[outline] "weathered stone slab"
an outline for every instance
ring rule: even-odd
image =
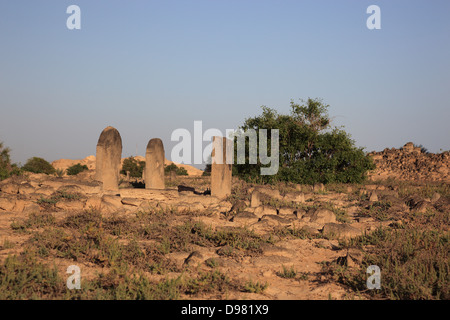
[[[96,155],[96,180],[103,182],[102,190],[104,191],[118,192],[119,174],[121,161],[122,147],[122,140],[118,130],[110,126],[102,131],[97,144]]]
[[[227,162],[227,152],[233,152],[230,150],[231,142],[228,138],[214,136],[213,139],[213,145],[211,167],[211,195],[220,199],[225,198],[231,195],[232,177],[232,164]]]
[[[165,189],[164,170],[165,153],[163,144],[161,139],[155,138],[149,141],[147,146],[145,159],[146,163],[144,176],[145,186],[146,189]]]

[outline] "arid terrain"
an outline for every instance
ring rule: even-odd
[[[388,150],[372,154],[377,167],[365,184],[298,185],[281,183],[272,186],[250,184],[233,177],[232,195],[223,201],[209,195],[210,177],[202,175],[193,167],[188,176],[166,177],[166,190],[145,190],[138,179],[130,180],[123,175],[118,195],[102,195],[100,183],[94,180],[95,159],[53,162],[56,168],[65,168],[78,162],[88,165],[89,170],[74,176],[59,177],[42,174],[29,174],[0,181],[0,298],[5,299],[316,299],[450,299],[449,271],[450,183],[449,174],[450,156],[448,151],[438,155],[422,153],[406,146],[402,149]],[[367,268],[375,264],[381,269],[381,289],[371,289],[366,286]],[[68,276],[67,267],[77,265],[81,272],[81,289],[68,289],[66,283]]]

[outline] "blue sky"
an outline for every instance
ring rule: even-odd
[[[29,157],[38,156],[51,161],[62,158],[80,159],[94,153],[99,134],[108,124],[116,127],[122,135],[124,157],[137,154],[144,155],[148,140],[159,136],[164,142],[168,159],[171,149],[177,142],[170,142],[171,132],[180,127],[193,131],[194,120],[203,120],[203,129],[216,128],[222,130],[236,128],[247,118],[260,114],[262,104],[288,114],[291,99],[321,98],[329,106],[334,125],[343,125],[358,145],[368,151],[401,146],[409,141],[423,145],[434,153],[450,148],[450,0],[397,0],[393,1],[335,0],[235,0],[95,1],[59,0],[25,1],[0,1],[0,140],[12,149],[12,160],[24,164]],[[70,30],[66,28],[67,6],[77,4],[81,10],[81,30]],[[381,30],[368,30],[366,8],[373,3],[381,8]]]

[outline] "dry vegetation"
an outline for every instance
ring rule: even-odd
[[[281,183],[274,189],[280,191],[280,197],[261,197],[262,206],[278,210],[276,215],[266,215],[255,220],[240,218],[248,205],[253,186],[236,180],[229,200],[232,209],[219,212],[212,210],[194,211],[179,211],[174,208],[149,207],[126,213],[115,212],[104,214],[94,209],[72,210],[56,209],[59,203],[75,203],[87,198],[82,192],[74,192],[76,188],[60,190],[46,197],[41,196],[34,201],[41,210],[22,213],[3,211],[1,215],[0,246],[0,299],[330,299],[449,299],[449,226],[450,188],[448,183],[401,182],[392,180],[364,185],[335,184],[317,188]],[[339,233],[328,233],[316,226],[303,223],[304,217],[318,208],[326,209],[334,213],[338,226],[351,226],[366,230],[363,234],[344,237]],[[383,273],[381,290],[369,290],[366,286],[366,270],[369,265],[378,265]],[[82,285],[80,290],[68,290],[66,268],[71,265],[78,265],[82,271]],[[178,177],[176,181],[170,181],[168,185],[191,184],[201,191],[208,187],[208,178],[188,178]],[[300,202],[290,201],[284,196],[295,191],[303,193],[305,200]],[[292,214],[283,214],[281,209],[294,210]],[[376,189],[377,199],[369,200]]]

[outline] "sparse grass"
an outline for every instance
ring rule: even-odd
[[[49,198],[41,196],[40,199],[36,200],[37,205],[38,204],[45,209],[48,210],[52,209],[59,201],[64,200],[70,201],[77,200],[81,199],[83,197],[81,195],[77,193],[73,193],[62,190],[56,192],[49,197]]]
[[[330,202],[327,202],[324,206],[324,208],[328,209],[334,213],[338,222],[344,223],[348,223],[350,222],[350,218],[345,210],[337,207]]]
[[[54,299],[62,296],[65,290],[64,286],[64,282],[58,275],[56,268],[51,268],[39,262],[32,255],[24,255],[20,256],[8,256],[5,261],[0,267],[0,300],[23,299]]]
[[[200,293],[204,293],[213,292],[223,293],[232,289],[236,289],[237,285],[233,284],[229,277],[223,273],[217,270],[213,270],[205,273],[201,272],[197,278],[191,278],[186,281],[183,287],[185,294],[195,295]]]
[[[12,242],[6,239],[2,241],[4,242],[0,245],[0,250],[4,250],[11,249],[15,247],[15,244]]]
[[[391,184],[397,187],[400,198],[401,197],[411,196],[409,195],[417,194],[425,198],[431,198],[435,193],[439,193],[442,197],[450,197],[450,184],[446,183],[425,183],[427,184],[419,183],[415,184],[410,182],[402,181],[398,181]]]
[[[55,218],[52,214],[48,213],[30,213],[27,219],[23,220],[15,220],[11,223],[10,227],[15,231],[24,232],[30,229],[34,229],[52,226],[55,224]]]
[[[247,281],[244,286],[243,289],[244,292],[255,293],[261,293],[267,289],[269,285],[269,283],[267,282],[263,282],[265,283],[258,281],[255,282],[251,279]]]
[[[277,271],[277,276],[281,277],[282,278],[288,279],[292,279],[296,277],[297,275],[297,271],[293,268],[295,267],[291,266],[290,269],[283,265],[282,267],[282,271],[278,272]]]
[[[376,219],[374,220],[382,221],[394,220],[397,217],[388,210],[392,207],[392,203],[388,200],[381,200],[370,204],[365,208],[360,209],[359,213],[357,213],[361,216],[370,217]]]
[[[219,267],[217,266],[219,265],[216,259],[212,258],[211,258],[207,260],[206,259],[205,263],[208,267],[213,268]]]
[[[427,230],[417,226],[408,225],[405,229],[394,229],[390,228],[378,229],[373,233],[356,238],[345,243],[346,247],[370,248],[369,252],[363,261],[363,266],[356,271],[334,264],[331,268],[331,274],[339,281],[358,291],[364,291],[375,297],[383,297],[391,299],[427,299],[437,299],[448,300],[450,296],[450,289],[448,276],[450,271],[449,263],[450,239],[448,232],[441,230]],[[381,270],[382,281],[380,290],[367,290],[365,283],[367,276],[364,271],[370,265],[378,265]]]
[[[263,281],[237,281],[222,269],[228,260],[240,261],[247,256],[253,257],[263,254],[263,244],[294,239],[311,239],[324,238],[323,234],[296,228],[297,223],[291,226],[275,227],[267,234],[256,233],[252,229],[237,227],[213,227],[204,223],[196,213],[179,213],[171,208],[163,209],[159,206],[127,215],[112,215],[104,216],[96,210],[89,210],[58,217],[48,213],[35,213],[13,221],[10,226],[18,236],[28,238],[20,248],[7,240],[0,242],[0,250],[14,248],[13,252],[19,254],[0,264],[0,298],[11,299],[147,299],[224,298],[231,291],[263,293],[270,284]],[[429,185],[424,192],[418,192],[420,186],[404,184],[402,193],[431,197],[436,192],[441,193],[441,200],[425,211],[398,212],[394,209],[399,205],[393,197],[391,203],[382,196],[378,202],[366,203],[366,208],[361,207],[360,215],[373,217],[376,221],[401,220],[384,228],[357,238],[340,242],[340,249],[357,248],[365,251],[361,267],[352,268],[329,262],[323,264],[324,275],[349,287],[366,298],[381,299],[449,299],[449,235],[450,215],[447,209],[446,184]],[[86,265],[103,270],[100,274],[83,278],[81,290],[68,290],[65,285],[67,275],[63,273],[57,274],[52,264],[54,260]],[[217,253],[221,258],[210,258],[195,268],[183,270],[173,258],[200,248],[219,249]],[[273,200],[267,204],[278,206],[289,206],[305,210],[324,206],[334,212],[339,222],[344,223],[350,221],[344,209],[332,203],[320,203],[316,201],[299,204]],[[382,290],[366,290],[366,267],[373,264],[380,266],[382,278]],[[297,271],[293,266],[277,266],[278,281],[287,281],[280,279],[308,280],[312,274]],[[71,201],[83,196],[63,191],[43,199],[40,206],[52,206],[58,201]],[[348,193],[342,199],[365,200],[354,185],[350,195],[345,185],[327,185],[327,191]],[[235,188],[235,201],[247,199],[246,184]],[[279,185],[283,193],[297,191],[296,185]]]

